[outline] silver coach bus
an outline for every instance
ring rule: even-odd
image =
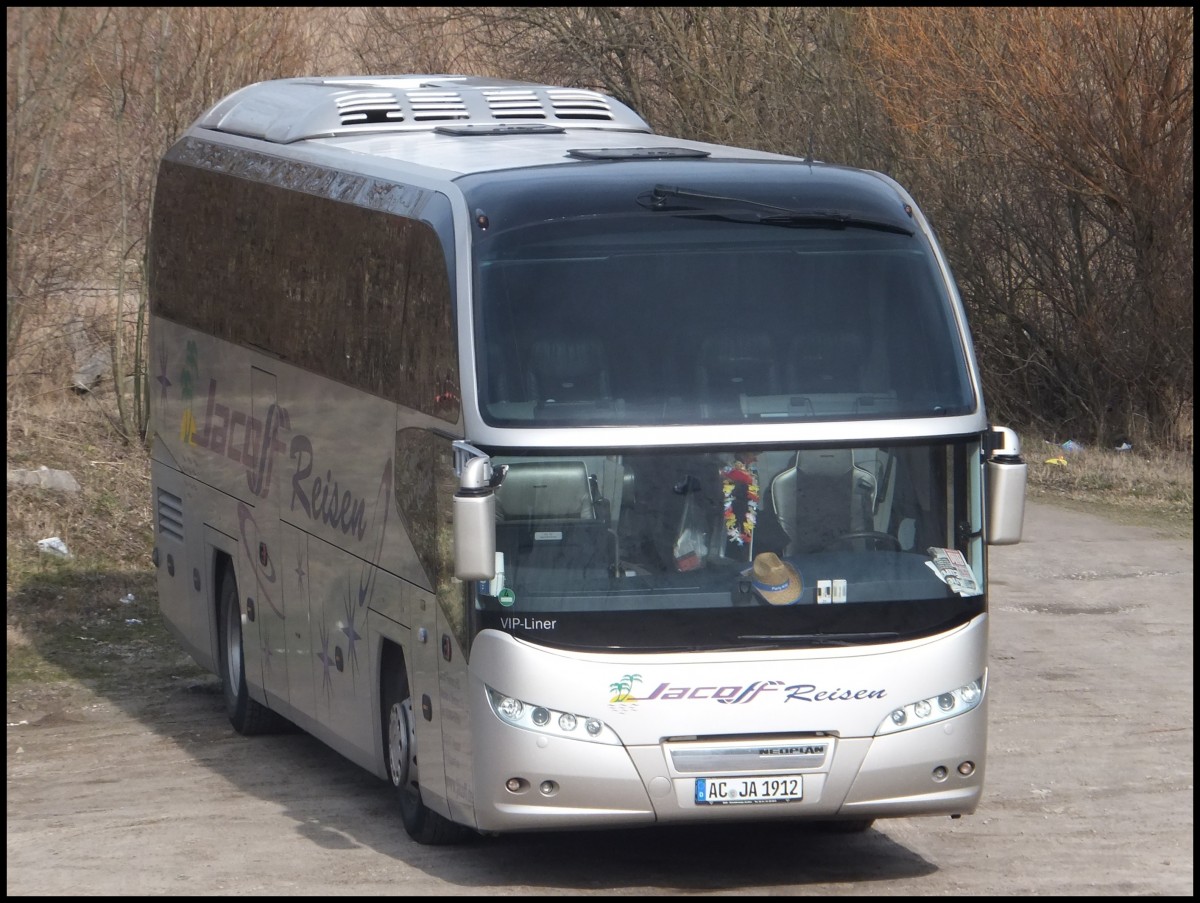
[[[879,817],[973,813],[984,785],[988,686],[987,545],[1020,540],[1026,473],[1014,432],[989,424],[963,307],[931,229],[907,192],[886,176],[802,159],[657,135],[630,108],[597,92],[466,76],[283,79],[244,87],[206,112],[164,156],[157,180],[150,244],[154,549],[162,613],[196,662],[220,675],[232,726],[247,735],[294,723],[394,786],[406,830],[422,844],[509,831],[792,818],[863,830]]]

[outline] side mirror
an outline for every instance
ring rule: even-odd
[[[1013,430],[1003,427],[993,427],[989,435],[988,450],[985,472],[987,519],[986,540],[991,545],[1015,544],[1021,541],[1027,478],[1027,465],[1021,456],[1019,439]]]
[[[453,501],[455,576],[462,581],[493,580],[496,572],[495,490],[501,483],[508,468],[504,465],[493,467],[489,457],[481,454],[463,461],[459,477],[459,487]]]

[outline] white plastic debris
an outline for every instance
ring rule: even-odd
[[[69,558],[73,557],[66,545],[61,538],[56,536],[40,540],[36,543],[40,552],[58,557]]]
[[[134,602],[135,598],[133,594],[129,593],[120,599],[120,602],[124,604],[130,604]]]

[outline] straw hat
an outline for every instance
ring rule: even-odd
[[[752,587],[764,600],[773,605],[789,605],[798,601],[801,595],[802,583],[799,573],[792,565],[781,560],[775,553],[767,552],[755,556],[752,571]]]

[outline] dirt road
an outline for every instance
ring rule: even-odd
[[[225,719],[215,678],[149,686],[135,698],[102,698],[80,688],[42,699],[9,695],[7,743],[7,886],[9,895],[219,894],[574,895],[789,894],[820,895],[1193,895],[1193,543],[1043,505],[1028,506],[1024,544],[993,550],[990,759],[983,804],[973,817],[882,821],[864,835],[836,836],[789,827],[584,833],[495,838],[455,849],[421,847],[408,840],[382,784],[301,733],[250,740],[234,734]]]

